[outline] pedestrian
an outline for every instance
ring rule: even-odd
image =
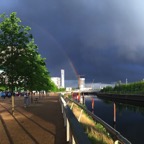
[[[26,92],[24,92],[24,107],[27,107],[29,104],[29,94]]]
[[[4,100],[6,96],[6,92],[3,91],[2,93],[2,97]]]
[[[11,95],[11,92],[8,92],[8,96],[10,99]]]

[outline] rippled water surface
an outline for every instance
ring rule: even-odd
[[[116,130],[118,131],[125,137],[133,144],[140,144],[144,143],[144,107],[134,106],[133,105],[118,103],[117,101],[116,106]],[[106,122],[112,126],[113,126],[113,117],[114,106],[114,102],[109,101],[105,100],[98,99],[97,97],[94,97],[94,114],[101,118]],[[89,97],[85,97],[85,103],[87,107],[90,111],[92,110],[91,105],[92,99],[91,95],[90,97],[88,96]]]

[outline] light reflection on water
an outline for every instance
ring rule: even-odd
[[[116,120],[116,130],[118,131],[125,137],[134,144],[139,144],[143,143],[144,125],[144,107],[133,106],[126,104],[116,103],[117,110],[116,115],[117,113]],[[102,119],[110,125],[113,126],[113,102],[108,101],[99,99],[96,97],[94,97],[95,102],[94,105],[94,114],[101,118]],[[92,109],[91,104],[92,98],[90,97],[85,97],[85,103],[87,107],[91,112]]]

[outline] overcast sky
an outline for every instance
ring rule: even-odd
[[[22,25],[29,26],[32,28],[31,32],[34,36],[35,42],[39,47],[39,51],[43,57],[47,58],[46,63],[51,76],[60,76],[60,69],[65,69],[66,79],[76,79],[76,72],[80,75],[84,75],[87,81],[91,81],[109,83],[119,81],[125,82],[127,77],[128,82],[138,81],[144,79],[144,0],[1,0],[0,5],[0,13],[4,12],[8,15],[12,12],[17,12],[17,16],[22,20]]]

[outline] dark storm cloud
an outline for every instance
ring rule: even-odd
[[[141,0],[123,0],[119,1],[111,0],[70,0],[72,1],[64,0],[61,1],[57,0],[39,0],[35,1],[26,0],[22,1],[18,0],[12,3],[10,0],[3,0],[0,6],[0,12],[8,12],[17,11],[18,16],[20,17],[25,25],[32,27],[32,34],[34,35],[35,41],[39,45],[39,50],[43,57],[47,57],[46,64],[52,76],[56,76],[60,73],[60,69],[64,68],[66,72],[66,79],[74,79],[75,75],[70,66],[68,58],[70,58],[76,69],[79,74],[84,74],[87,80],[93,80],[101,82],[111,82],[120,80],[124,81],[127,77],[129,81],[134,81],[142,79],[144,75],[144,36],[144,2]]]

